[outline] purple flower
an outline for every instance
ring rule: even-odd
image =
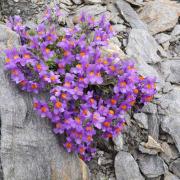
[[[94,112],[92,116],[92,121],[95,127],[99,129],[103,128],[102,127],[102,122],[104,122],[105,118],[106,117],[99,116],[101,115],[97,112]]]

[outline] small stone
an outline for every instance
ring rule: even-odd
[[[115,145],[115,150],[119,151],[122,150],[123,150],[123,145],[124,143],[123,136],[124,135],[120,134],[114,138],[113,137],[113,141]]]
[[[157,150],[145,148],[144,146],[140,145],[139,146],[139,151],[145,154],[155,155],[159,152],[155,151]]]
[[[73,5],[71,1],[72,0],[61,0],[61,3],[65,4],[69,6],[72,6]]]
[[[170,40],[171,38],[171,36],[167,34],[163,33],[159,33],[161,34],[157,34],[155,37],[155,38],[159,44],[162,44]]]
[[[171,173],[169,172],[168,172],[164,174],[164,180],[179,180],[179,178]]]
[[[143,155],[139,158],[138,163],[142,173],[148,178],[154,178],[159,176],[165,173],[165,166],[163,161],[159,156],[155,155]]]
[[[171,36],[176,36],[180,35],[180,24],[179,24],[175,26],[171,34]]]
[[[150,136],[148,136],[148,142],[146,143],[142,142],[141,145],[143,145],[145,148],[150,149],[156,150],[158,152],[164,152],[164,151],[159,143],[156,141]]]
[[[148,118],[146,114],[142,113],[135,113],[134,115],[134,119],[137,121],[140,126],[141,127],[145,129],[148,129]]]
[[[163,43],[162,44],[162,45],[165,51],[168,51],[170,44],[170,42],[168,41]]]
[[[166,79],[167,82],[178,83],[180,83],[180,70],[179,72],[180,66],[180,60],[167,60],[161,63],[161,71]]]
[[[117,180],[142,180],[144,179],[140,172],[137,164],[133,157],[130,153],[122,151],[119,151],[115,158],[115,172]]]
[[[171,163],[169,168],[174,174],[180,178],[180,158],[177,159]]]
[[[164,151],[165,152],[163,152],[159,155],[164,159],[166,163],[168,163],[172,160],[177,158],[178,156],[178,152],[176,148],[175,149],[174,145],[170,145],[165,142],[164,141],[161,145],[161,146]]]

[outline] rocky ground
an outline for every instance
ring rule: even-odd
[[[106,180],[163,180],[176,180],[180,179],[180,158],[179,154],[180,150],[180,4],[178,1],[162,0],[113,0],[57,0],[52,3],[59,3],[63,15],[64,25],[71,26],[76,22],[76,17],[80,12],[85,11],[93,15],[97,18],[104,13],[111,22],[114,28],[117,32],[117,35],[109,46],[107,51],[113,52],[118,52],[122,59],[132,57],[136,59],[137,67],[140,73],[144,75],[156,76],[158,93],[152,103],[148,104],[139,112],[132,115],[127,115],[127,125],[121,135],[120,135],[111,142],[102,141],[98,142],[98,151],[96,156],[92,161],[88,163],[88,168],[75,157],[67,156],[65,152],[57,146],[58,144],[51,132],[47,123],[43,124],[43,128],[38,134],[35,130],[39,128],[42,124],[35,125],[32,116],[32,111],[28,109],[30,100],[26,96],[21,94],[7,83],[7,78],[3,72],[1,63],[0,73],[2,80],[0,79],[0,117],[2,126],[1,129],[2,136],[1,141],[2,178],[9,180],[10,179],[64,179],[81,180],[79,179]],[[34,19],[41,16],[41,10],[50,2],[39,0],[1,0],[0,4],[1,16],[1,22],[9,15],[18,14],[23,16],[29,26],[31,26]],[[16,35],[9,31],[4,26],[0,26],[0,50],[4,47],[9,47],[8,43],[12,41],[16,45],[18,44]],[[17,170],[19,168],[28,168],[33,172],[31,176],[29,171]],[[51,146],[61,150],[49,150]],[[36,167],[28,166],[26,162],[29,162]],[[9,106],[8,97],[13,99]],[[41,138],[42,135],[48,138],[47,141]],[[37,153],[43,149],[43,153],[40,153],[42,157]],[[51,166],[47,163],[53,159]],[[14,126],[13,120],[19,125]],[[49,143],[50,138],[55,143]],[[61,168],[61,175],[59,173],[58,168]],[[87,172],[89,167],[91,175]],[[38,162],[34,161],[37,157]],[[20,107],[15,106],[18,103]],[[11,111],[8,109],[14,107]],[[50,156],[45,159],[44,156]],[[7,87],[10,89],[6,92]]]

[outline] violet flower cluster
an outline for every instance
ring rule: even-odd
[[[125,123],[124,114],[131,109],[139,106],[151,101],[156,92],[155,87],[155,78],[145,77],[139,75],[132,60],[120,60],[116,64],[113,60],[119,58],[114,54],[104,54],[101,50],[101,46],[107,46],[110,39],[115,34],[110,23],[103,16],[99,20],[95,21],[93,17],[83,14],[80,16],[79,23],[71,28],[66,28],[60,32],[58,27],[52,24],[51,13],[56,13],[57,18],[61,14],[56,6],[54,12],[48,8],[44,17],[43,22],[38,25],[36,29],[29,29],[24,26],[20,17],[16,16],[10,19],[8,25],[20,35],[22,43],[21,47],[6,50],[6,56],[5,65],[6,69],[10,71],[11,78],[22,90],[37,94],[43,91],[48,92],[49,96],[48,100],[41,100],[34,98],[34,108],[41,117],[49,119],[53,124],[53,130],[55,134],[65,134],[65,139],[64,146],[68,152],[72,151],[78,154],[85,160],[90,160],[96,151],[95,146],[94,139],[97,135],[107,139],[117,136],[121,131]]]

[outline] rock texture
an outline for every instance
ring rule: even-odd
[[[59,144],[58,138],[53,134],[52,129],[48,121],[48,120],[41,119],[34,114],[32,107],[31,97],[21,93],[10,83],[8,75],[4,70],[3,64],[4,60],[2,53],[0,56],[0,107],[1,131],[1,158],[4,180],[12,180],[16,179],[23,180],[32,179],[30,180],[41,179],[60,179],[65,180],[69,179],[80,180],[80,179],[87,180],[89,179],[89,172],[87,167],[83,162],[73,155],[66,153],[64,149]],[[18,36],[3,25],[0,25],[0,50],[7,48],[18,46]]]
[[[140,173],[138,166],[136,162],[130,153],[121,151],[119,151],[115,159],[115,164],[116,178],[119,180],[142,180],[144,179],[142,175]]]

